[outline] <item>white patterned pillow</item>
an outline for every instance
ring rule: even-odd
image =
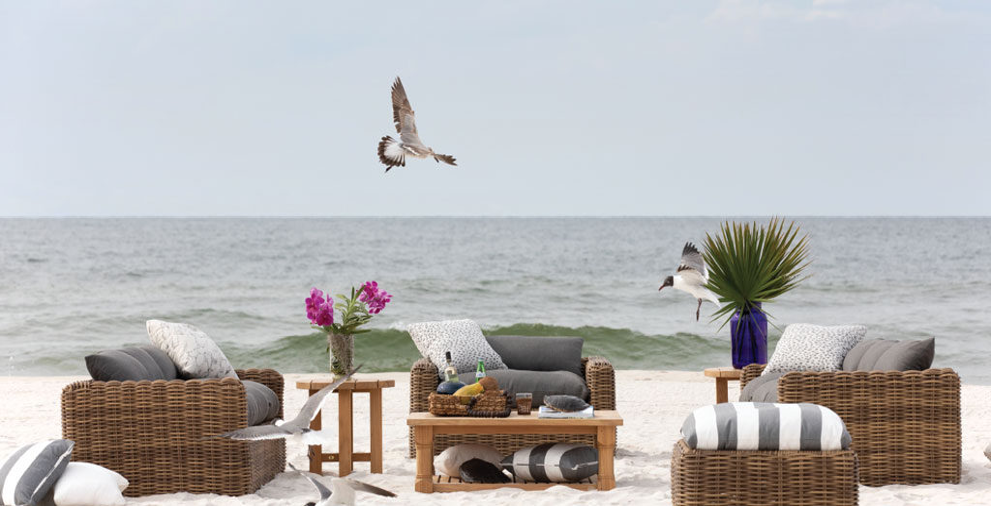
[[[156,320],[147,320],[146,326],[149,337],[152,343],[167,353],[185,378],[199,379],[232,377],[238,378],[234,369],[224,354],[212,339],[203,332],[191,325],[180,323],[173,323]]]
[[[792,324],[787,326],[774,351],[773,355],[762,374],[796,371],[841,371],[844,359],[848,352],[864,338],[868,328],[862,325],[821,326],[809,324]]]
[[[446,363],[445,353],[451,351],[452,362],[459,373],[475,371],[478,360],[482,359],[486,370],[508,369],[501,358],[486,340],[478,324],[471,320],[461,320],[426,322],[408,325],[408,331],[421,355],[429,359],[438,368],[439,376],[443,379],[443,373]]]

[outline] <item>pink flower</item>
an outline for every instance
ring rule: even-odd
[[[323,292],[315,287],[311,289],[310,297],[305,300],[306,304],[307,316],[311,323],[320,326],[326,326],[333,325],[334,321],[333,308],[333,302],[330,296],[325,297]]]
[[[362,286],[362,291],[359,296],[359,300],[366,303],[369,309],[369,314],[378,314],[391,300],[391,295],[385,291],[379,289],[376,281],[368,281]]]

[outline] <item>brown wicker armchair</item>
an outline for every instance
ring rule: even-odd
[[[929,369],[924,371],[792,372],[784,374],[777,382],[778,401],[784,403],[815,403],[832,409],[843,419],[852,437],[851,449],[857,453],[860,464],[860,479],[862,484],[872,486],[899,484],[958,483],[961,476],[961,430],[960,377],[951,369]],[[764,365],[751,364],[743,369],[741,387],[761,374]]]
[[[231,377],[225,379],[122,382],[81,381],[66,386],[62,393],[62,437],[75,441],[72,460],[95,463],[120,473],[131,482],[124,494],[132,496],[182,492],[242,495],[252,493],[285,469],[285,441],[280,439],[249,442],[234,441],[208,437],[247,426],[247,409],[244,385]],[[264,384],[274,391],[283,404],[283,377],[276,371],[265,369],[237,370],[239,378]]]
[[[434,455],[438,454],[448,447],[464,443],[477,443],[492,446],[505,455],[524,447],[550,442],[561,442],[580,443],[595,446],[595,435],[579,435],[565,434],[557,435],[511,434],[481,435],[477,434],[436,434],[434,438]],[[615,372],[613,366],[605,357],[582,357],[582,369],[585,381],[590,393],[590,403],[598,410],[616,410]],[[410,396],[410,413],[428,411],[428,396],[435,391],[439,383],[438,369],[426,358],[421,358],[411,367]],[[409,435],[409,457],[414,458],[416,454],[412,426]]]

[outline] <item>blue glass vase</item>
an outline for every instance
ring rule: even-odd
[[[741,369],[750,364],[767,364],[767,317],[760,309],[761,306],[759,302],[754,309],[746,311],[743,314],[739,311],[733,315],[730,322],[732,351],[732,363],[734,368]]]

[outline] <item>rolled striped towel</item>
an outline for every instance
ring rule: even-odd
[[[502,463],[503,467],[516,477],[524,481],[543,482],[574,482],[586,479],[598,472],[598,453],[596,449],[586,445],[563,443],[547,443],[518,450],[504,459]]]
[[[798,404],[735,402],[701,407],[693,411],[684,422],[681,431],[682,437],[690,448],[705,450],[798,450],[823,451],[849,449],[851,438],[841,418],[834,411],[822,406],[804,403]]]

